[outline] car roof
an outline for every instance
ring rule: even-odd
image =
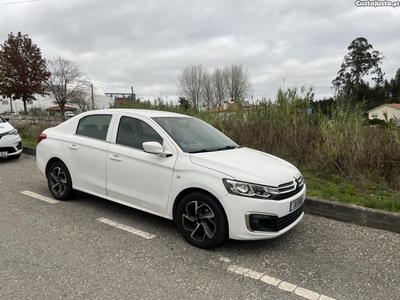
[[[98,110],[90,111],[91,114],[102,113],[117,113],[115,112],[124,113],[130,113],[139,115],[150,118],[155,117],[189,117],[189,116],[182,114],[164,111],[153,110],[139,109],[101,109],[103,110]]]

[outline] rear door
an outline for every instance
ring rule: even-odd
[[[115,135],[108,149],[107,166],[107,191],[110,196],[153,211],[165,214],[167,206],[174,165],[177,158],[177,153],[175,148],[162,131],[148,119],[141,116],[128,114],[118,116],[115,125],[116,126]],[[164,149],[174,153],[171,157],[162,158],[158,155],[145,152],[142,147],[142,143],[148,141],[155,141],[163,145]]]
[[[86,116],[80,119],[75,131],[73,134],[69,135],[64,144],[65,152],[67,156],[68,168],[72,176],[73,186],[81,190],[86,190],[106,195],[106,172],[107,150],[109,146],[109,141],[111,136],[109,128],[112,120],[112,114],[98,114]]]

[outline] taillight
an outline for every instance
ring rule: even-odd
[[[36,144],[38,144],[43,140],[47,138],[47,135],[45,134],[40,134],[40,136],[38,138],[38,143]]]

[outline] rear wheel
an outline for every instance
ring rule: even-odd
[[[212,197],[206,194],[196,192],[185,196],[179,204],[177,212],[177,222],[181,233],[186,240],[191,244],[199,248],[208,249],[216,247],[226,239],[228,231],[227,219],[224,211],[221,205]]]
[[[66,200],[71,198],[76,195],[76,191],[72,189],[72,183],[71,178],[69,172],[67,168],[63,163],[59,162],[54,162],[50,167],[47,174],[48,184],[49,189],[53,197],[59,200]]]

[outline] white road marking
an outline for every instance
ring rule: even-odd
[[[309,300],[334,300],[336,299],[323,295],[321,295],[313,291],[303,288],[282,280],[252,270],[235,265],[231,265],[226,269],[229,271],[241,275],[257,280],[259,280],[269,285],[277,287],[280,289],[290,293],[294,293],[297,295]]]
[[[40,200],[43,201],[53,204],[61,202],[53,199],[36,193],[28,191],[20,191],[20,193],[26,195]]]
[[[244,275],[246,276],[257,280],[261,278],[264,274],[251,270],[249,270],[251,271]]]
[[[96,219],[101,222],[109,225],[123,230],[129,232],[146,239],[151,239],[157,236],[154,235],[141,230],[136,229],[132,227],[116,222],[106,218],[101,217],[101,218]]]
[[[296,287],[295,294],[296,294],[303,297],[304,298],[311,300],[317,300],[321,297],[320,296],[318,293],[299,287],[297,289]]]
[[[283,281],[278,285],[278,289],[279,288],[288,292],[294,292],[297,287],[297,286],[292,284],[288,282]]]
[[[267,284],[275,286],[279,286],[277,285],[282,281],[280,280],[275,278],[267,275],[264,275],[260,280]]]

